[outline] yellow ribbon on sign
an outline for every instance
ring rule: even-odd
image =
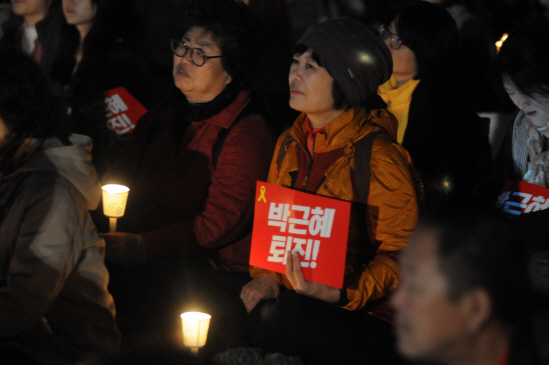
[[[261,189],[260,190],[261,194],[259,198],[258,197],[258,201],[264,200],[262,201],[265,203],[266,203],[265,194],[265,190],[266,192],[265,186],[261,186]]]

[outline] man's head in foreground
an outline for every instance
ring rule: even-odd
[[[396,322],[399,352],[409,359],[436,361],[448,364],[496,364],[508,349],[511,329],[529,299],[529,289],[526,266],[525,249],[521,244],[514,225],[491,212],[474,212],[467,210],[455,209],[423,217],[401,259],[402,281],[392,300],[397,311]]]

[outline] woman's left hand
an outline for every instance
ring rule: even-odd
[[[340,290],[337,288],[306,280],[304,278],[299,258],[299,254],[296,252],[289,252],[287,257],[286,268],[286,274],[290,282],[297,293],[305,295],[329,302],[331,303],[338,302],[340,294]]]

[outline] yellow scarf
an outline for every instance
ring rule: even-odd
[[[421,81],[412,79],[408,81],[403,85],[396,89],[396,81],[393,75],[389,80],[378,88],[378,94],[387,104],[387,110],[394,114],[398,121],[397,141],[400,143],[403,141],[408,122],[409,109],[413,92],[419,83]]]

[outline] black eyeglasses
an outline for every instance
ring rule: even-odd
[[[214,56],[207,56],[203,50],[199,48],[191,48],[185,43],[177,39],[171,39],[170,44],[174,55],[181,57],[185,57],[190,49],[190,56],[192,63],[198,67],[203,66],[207,59],[218,58],[222,57],[222,55]]]
[[[383,41],[390,39],[389,44],[392,49],[397,50],[402,46],[402,42],[399,37],[395,34],[391,32],[383,26],[380,29],[380,35]]]

